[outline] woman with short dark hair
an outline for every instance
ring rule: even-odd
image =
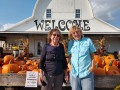
[[[46,86],[42,86],[41,90],[62,90],[63,79],[64,77],[64,72],[65,72],[67,68],[67,64],[65,56],[64,48],[62,44],[60,42],[61,38],[61,34],[59,30],[57,29],[52,29],[48,34],[48,43],[44,45],[43,49],[41,53],[39,68],[40,68],[40,80],[42,81],[44,80],[47,84]]]

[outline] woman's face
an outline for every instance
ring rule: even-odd
[[[51,38],[51,42],[58,43],[60,39],[60,33],[57,31],[56,31],[52,33]]]
[[[75,30],[72,32],[72,36],[75,40],[79,40],[81,38],[81,34],[79,30]]]

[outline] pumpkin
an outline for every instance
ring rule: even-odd
[[[105,64],[108,65],[112,62],[113,67],[114,65],[117,66],[117,62],[113,55],[109,55],[105,57]]]
[[[0,67],[0,75],[2,72],[2,67]]]
[[[111,58],[115,58],[114,54],[109,54],[107,55],[111,57]]]
[[[112,66],[117,66],[117,61],[115,60],[113,60]]]
[[[103,67],[103,63],[104,64],[101,56],[97,55],[94,55],[94,59],[95,65],[97,63],[99,67]]]
[[[19,66],[16,64],[5,64],[7,65],[3,65],[2,68],[2,74],[12,73],[10,72],[14,73],[17,73],[19,70]]]
[[[119,69],[120,67],[120,61],[117,61],[117,65]]]
[[[27,66],[29,66],[25,64],[20,66],[19,65],[20,70],[27,70]]]
[[[33,60],[33,65],[38,64],[39,64],[39,61],[37,60]]]
[[[25,61],[14,61],[14,64],[18,64],[16,65],[20,66],[25,64]]]
[[[120,73],[120,68],[118,70]]]
[[[26,64],[28,65],[32,65],[33,61],[31,60],[27,60]]]
[[[7,64],[11,61],[13,64],[14,60],[14,56],[10,55],[5,55],[3,59],[3,63],[6,64]]]
[[[31,71],[40,73],[40,69],[34,69]]]
[[[4,59],[0,58],[0,67],[3,63],[3,60]]]
[[[19,74],[26,74],[27,70],[22,70],[17,73]]]
[[[120,75],[120,72],[117,70],[108,70],[107,75]]]
[[[105,65],[104,68],[104,69],[107,73],[109,70],[118,70],[118,67],[117,66]]]
[[[38,68],[39,64],[35,64],[34,67],[34,68]]]
[[[4,64],[2,67],[2,74],[13,73],[17,73],[19,70],[19,66],[16,64],[12,64],[10,60],[9,64]]]
[[[98,67],[98,63],[97,63],[94,68],[94,75],[106,75],[106,73],[104,69],[100,67]]]
[[[31,71],[36,68],[32,65],[29,65],[27,68],[28,71]]]

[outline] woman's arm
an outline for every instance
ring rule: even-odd
[[[63,52],[62,55],[63,53],[63,67],[65,71],[67,68],[67,61],[65,55],[64,47],[63,44],[61,46],[63,47],[61,48]]]
[[[42,52],[41,53],[39,65],[39,68],[42,70],[44,70],[44,66],[46,54],[46,44],[43,48]]]
[[[43,76],[43,74],[45,66],[44,68],[44,66],[46,54],[46,44],[43,48],[42,52],[41,53],[39,65],[40,73],[40,79],[42,82],[43,79],[44,74]]]

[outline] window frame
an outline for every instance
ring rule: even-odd
[[[81,14],[80,16],[80,9],[75,9],[75,18],[80,18]]]
[[[51,10],[52,9],[46,9],[46,18],[51,18],[52,17]]]

